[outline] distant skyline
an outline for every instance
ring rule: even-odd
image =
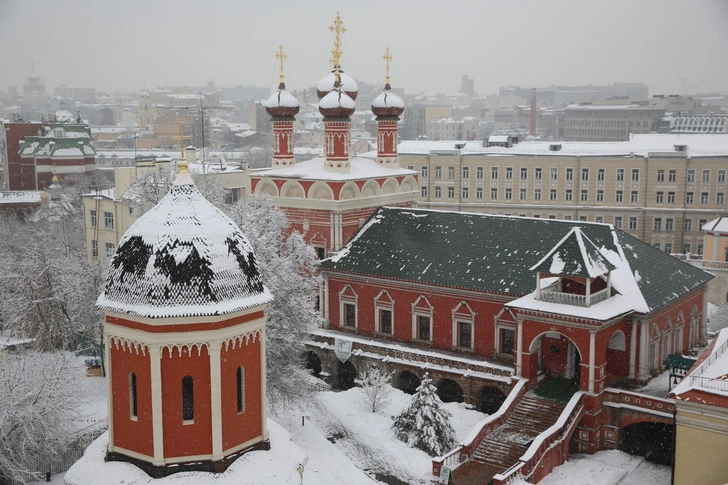
[[[598,85],[619,82],[645,82],[653,94],[681,94],[683,87],[682,78],[687,78],[690,93],[718,91],[728,93],[728,27],[728,2],[721,0],[658,0],[587,2],[572,0],[511,2],[475,0],[436,1],[432,0],[370,0],[365,2],[340,0],[253,2],[222,0],[165,2],[149,0],[102,1],[94,0],[0,0],[0,91],[15,85],[20,91],[34,59],[36,74],[43,79],[48,95],[60,84],[91,85],[101,91],[140,90],[166,85],[199,86],[211,81],[220,86],[253,85],[274,89],[278,82],[277,47],[282,43],[288,56],[285,64],[286,82],[291,91],[313,86],[328,71],[332,37],[328,28],[339,10],[347,30],[344,39],[343,70],[360,81],[384,84],[385,67],[382,57],[388,45],[392,51],[392,85],[410,92],[458,92],[463,73],[474,79],[478,95],[497,93],[500,86],[515,84],[525,88],[558,85]]]

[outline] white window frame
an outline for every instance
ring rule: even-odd
[[[475,320],[476,314],[466,301],[461,301],[452,311],[452,345],[453,349],[468,349],[474,352],[475,332]],[[470,324],[470,346],[466,347],[460,346],[459,323],[461,322]]]
[[[395,325],[394,316],[394,300],[387,290],[381,290],[374,300],[375,333],[383,335],[389,335],[394,336]],[[381,330],[380,310],[389,311],[391,314],[391,333],[383,333]]]
[[[358,330],[358,295],[351,286],[347,284],[339,293],[339,328],[350,329],[354,329]],[[354,326],[346,326],[345,304],[350,304],[354,305]],[[354,295],[346,294],[349,292]]]
[[[420,295],[412,305],[412,340],[414,341],[425,342],[419,339],[418,316],[429,317],[429,339],[427,342],[433,342],[434,324],[434,308],[429,301],[424,295]],[[419,305],[423,301],[425,305]],[[422,307],[426,305],[426,309]]]

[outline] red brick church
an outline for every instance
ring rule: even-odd
[[[397,152],[397,125],[405,103],[391,90],[388,71],[384,90],[372,103],[372,110],[377,120],[377,158],[352,157],[350,153],[351,137],[351,116],[356,109],[357,83],[342,70],[340,61],[343,23],[338,15],[330,29],[335,33],[332,71],[317,83],[318,106],[325,128],[325,156],[299,163],[295,162],[293,154],[293,120],[299,109],[299,102],[285,88],[282,63],[279,89],[266,102],[266,110],[272,116],[274,152],[271,170],[258,172],[251,176],[252,191],[270,196],[275,204],[284,209],[291,223],[291,228],[304,234],[305,239],[315,247],[322,258],[330,252],[340,250],[376,208],[383,205],[405,207],[414,206],[418,188],[417,171],[400,168]],[[281,51],[277,55],[281,62],[285,55]],[[385,54],[388,63],[391,57]]]

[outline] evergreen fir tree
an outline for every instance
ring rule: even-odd
[[[396,437],[410,446],[420,449],[431,455],[440,456],[456,446],[456,436],[449,420],[451,414],[441,407],[442,402],[436,393],[436,388],[431,384],[431,380],[426,373],[409,406],[395,419],[393,427]]]

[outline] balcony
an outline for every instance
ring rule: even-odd
[[[606,288],[588,296],[578,294],[561,292],[554,287],[542,288],[540,292],[539,300],[554,303],[565,304],[574,306],[589,307],[602,301],[606,300],[609,296],[609,289]]]

